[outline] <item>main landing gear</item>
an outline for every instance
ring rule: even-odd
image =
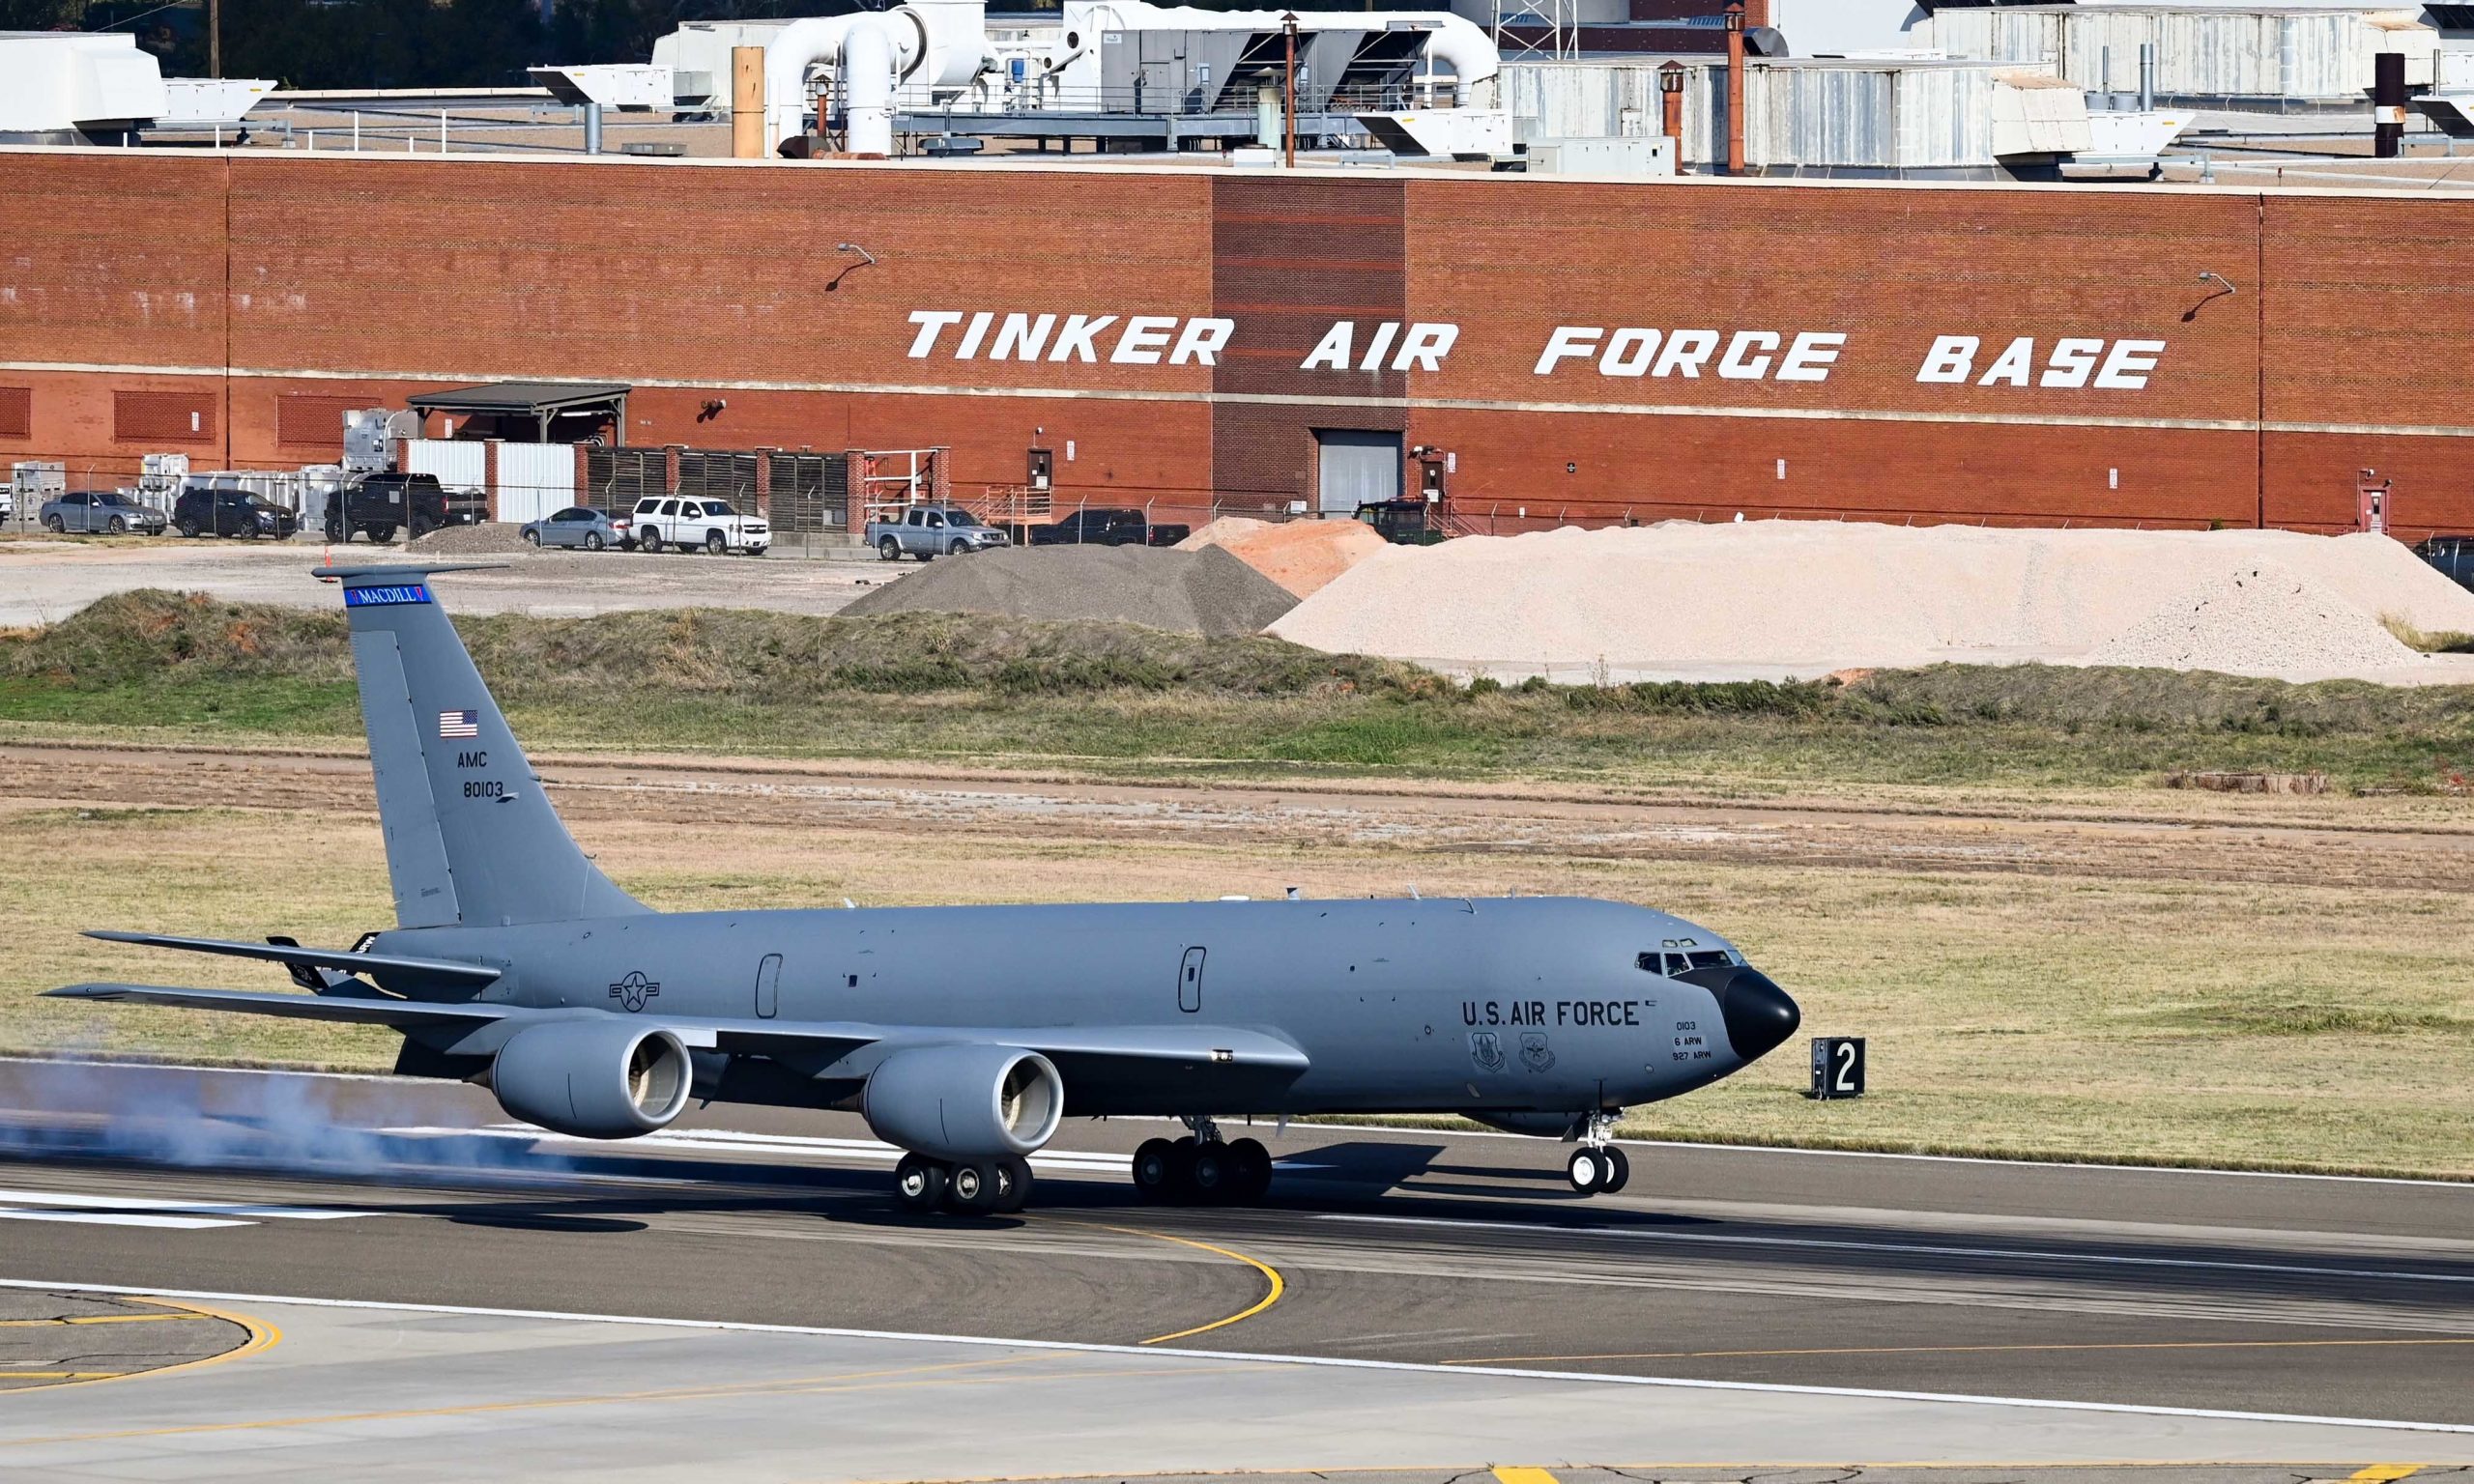
[[[1227,1143],[1210,1118],[1191,1117],[1184,1120],[1194,1132],[1180,1139],[1154,1138],[1143,1143],[1133,1157],[1132,1172],[1136,1190],[1145,1201],[1157,1204],[1249,1205],[1259,1203],[1268,1192],[1272,1177],[1272,1160],[1266,1146],[1248,1136]]]
[[[1628,1156],[1610,1141],[1616,1117],[1613,1113],[1596,1113],[1589,1117],[1581,1147],[1573,1152],[1568,1162],[1568,1178],[1576,1192],[1583,1195],[1619,1192],[1629,1179]]]
[[[924,1213],[939,1209],[963,1214],[1012,1213],[1023,1209],[1034,1184],[1028,1161],[1015,1155],[986,1161],[948,1162],[908,1152],[897,1165],[895,1186],[897,1202],[906,1212]]]

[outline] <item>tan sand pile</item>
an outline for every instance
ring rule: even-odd
[[[1177,546],[1181,551],[1219,546],[1300,598],[1310,596],[1361,561],[1384,549],[1386,542],[1370,528],[1356,520],[1308,520],[1275,524],[1241,517],[1224,517],[1202,528]]]
[[[2419,663],[2379,629],[2376,614],[2393,614],[2426,630],[2474,632],[2474,598],[2390,538],[2244,531],[2007,530],[1784,521],[1545,532],[1506,538],[1464,538],[1430,548],[1389,547],[1350,569],[1273,626],[1274,634],[1315,648],[1406,658],[1495,674],[1551,673],[1816,675],[1850,667],[1907,667],[1946,661],[2086,663],[2117,636],[2131,654],[2174,647],[2163,631],[2143,627],[2178,604],[2203,620],[2188,651],[2253,660],[2253,671],[2313,678]],[[2236,575],[2272,566],[2293,576],[2300,609],[2328,611],[2307,624],[2287,600],[2219,591]]]
[[[1221,636],[1254,634],[1295,605],[1295,597],[1225,552],[1079,545],[1005,548],[937,561],[863,595],[841,611],[853,616],[912,612],[981,613],[1054,621],[1114,620],[1182,633]]]

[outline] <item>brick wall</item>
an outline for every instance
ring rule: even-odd
[[[150,447],[182,448],[198,461],[289,466],[333,455],[303,436],[340,411],[470,379],[537,377],[631,382],[629,443],[834,448],[951,445],[957,485],[1019,483],[1031,445],[1056,449],[1060,498],[1197,508],[1312,498],[1314,428],[1392,429],[1453,454],[1455,499],[1593,518],[1739,509],[1933,519],[2343,525],[2359,468],[2393,477],[2402,528],[2474,529],[2474,415],[2455,369],[2474,362],[2474,250],[2448,201],[2237,192],[1683,183],[1632,186],[1521,178],[1321,175],[1291,179],[1212,170],[683,167],[649,163],[89,152],[9,156],[0,229],[15,259],[0,305],[0,386],[23,389],[23,427],[0,417],[0,458],[65,457],[78,477],[124,477]],[[1805,334],[1845,337],[1824,382],[1702,372],[1609,376],[1596,355],[1535,369],[1556,328],[1713,332],[1754,354]],[[1088,361],[962,357],[969,321],[946,327],[918,357],[913,311],[1116,317]],[[1365,338],[1384,321],[1460,327],[1440,370],[1303,371],[1299,361],[1337,319]],[[1110,359],[1114,332],[1133,315],[1238,322],[1217,366]],[[2164,342],[2144,387],[2043,384],[2060,338]],[[137,437],[115,414],[178,398],[184,441]],[[1964,382],[1918,382],[1941,336],[1980,342]],[[2004,347],[2031,339],[2030,385],[1981,384]]]

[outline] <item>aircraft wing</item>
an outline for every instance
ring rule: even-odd
[[[298,1018],[388,1025],[401,1028],[475,1026],[528,1012],[503,1005],[415,1001],[340,993],[313,994],[279,991],[246,991],[113,983],[87,983],[45,991],[47,997],[112,1003],[137,1003]]]
[[[266,960],[292,966],[331,968],[345,972],[401,973],[478,987],[503,977],[499,968],[463,961],[308,948],[288,944],[226,940],[114,930],[87,930],[83,935],[99,940]]]
[[[1207,1025],[1092,1027],[951,1027],[641,1014],[627,1018],[670,1031],[688,1046],[750,1055],[782,1057],[816,1068],[864,1049],[966,1042],[1021,1047],[1048,1056],[1067,1077],[1115,1081],[1235,1073],[1282,1085],[1307,1071],[1310,1059],[1291,1042],[1260,1031]],[[400,1029],[478,1029],[494,1023],[574,1018],[593,1012],[467,1001],[413,1001],[342,991],[310,993],[230,990],[115,983],[88,983],[46,991],[48,997],[109,1003],[138,1003],[284,1017],[388,1025]]]

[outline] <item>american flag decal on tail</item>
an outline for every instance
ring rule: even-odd
[[[466,709],[442,711],[439,718],[439,736],[444,739],[477,738],[477,710]]]

